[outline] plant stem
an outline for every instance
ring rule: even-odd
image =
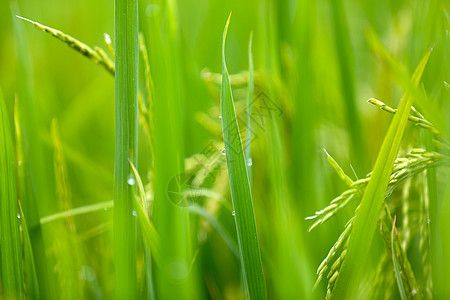
[[[115,277],[116,299],[135,299],[137,287],[136,262],[136,219],[133,214],[134,206],[133,198],[135,191],[134,185],[135,181],[129,166],[128,159],[137,166],[137,124],[138,77],[139,52],[138,35],[138,0],[115,0],[115,47],[116,51],[115,60],[116,71],[115,82],[116,138],[115,171],[114,204],[114,229]]]

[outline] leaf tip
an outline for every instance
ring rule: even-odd
[[[227,20],[223,33],[222,46],[222,63],[224,68],[226,69],[225,56],[225,43],[228,29],[231,17],[232,12],[231,10]]]
[[[227,20],[224,31],[223,36],[223,45],[225,42],[225,40],[227,33],[230,21],[232,13],[232,12],[231,10]]]
[[[32,23],[33,23],[35,22],[31,20],[18,15],[15,15],[16,17],[22,20]]]

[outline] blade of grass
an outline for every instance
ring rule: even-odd
[[[144,34],[140,32],[139,37],[139,43],[140,53],[142,60],[144,64],[145,76],[145,82],[147,97],[147,102],[146,107],[142,100],[140,105],[145,106],[145,113],[142,114],[145,120],[146,126],[147,127],[143,129],[146,133],[151,157],[150,171],[151,177],[154,177],[154,149],[153,145],[154,141],[153,134],[154,130],[153,119],[152,112],[153,114],[153,100],[154,86],[151,73],[149,60],[147,48],[145,42]],[[144,109],[139,109],[142,111]]]
[[[17,2],[11,2],[11,12],[17,45],[18,65],[18,95],[17,116],[20,116],[19,126],[22,133],[22,148],[17,150],[22,152],[21,163],[18,168],[19,180],[19,193],[24,214],[27,218],[28,226],[39,285],[39,290],[42,298],[49,299],[56,299],[57,289],[52,283],[55,279],[52,270],[53,261],[46,253],[46,248],[50,239],[48,233],[40,225],[39,218],[49,213],[53,208],[54,199],[50,181],[53,175],[51,169],[46,166],[51,164],[46,155],[44,146],[40,136],[40,120],[34,96],[32,69],[33,66],[29,56],[29,50],[27,42],[27,35],[24,29],[23,22],[14,16],[20,13]]]
[[[352,47],[350,39],[348,27],[346,23],[346,16],[344,8],[344,4],[342,0],[330,0],[331,6],[334,34],[340,75],[340,84],[345,104],[347,124],[351,139],[351,144],[353,156],[356,158],[356,166],[359,166],[360,171],[365,171],[366,159],[363,157],[366,151],[362,137],[361,130],[361,123],[359,119],[357,106],[356,105],[355,86],[354,69],[352,61]]]
[[[135,202],[136,212],[144,242],[145,275],[146,279],[148,297],[153,300],[155,297],[153,274],[152,262],[151,257],[153,257],[158,265],[161,265],[161,261],[159,237],[156,230],[150,220],[150,215],[146,209],[145,196],[145,192],[142,181],[138,172],[134,165],[129,161],[131,167],[138,185],[139,198],[135,196]]]
[[[22,253],[20,235],[20,221],[18,217],[18,204],[17,200],[15,171],[14,167],[15,163],[9,120],[1,88],[0,90],[0,187],[0,227],[1,265],[2,283],[3,295],[5,299],[20,299],[24,297],[24,291],[22,267]]]
[[[40,224],[44,224],[57,220],[64,218],[75,216],[88,213],[99,211],[107,209],[112,208],[114,205],[113,201],[103,201],[105,202],[101,202],[90,205],[87,205],[60,212],[58,213],[46,216],[40,219]]]
[[[377,222],[393,167],[400,145],[402,137],[408,121],[409,112],[414,101],[407,88],[400,104],[398,110],[393,119],[385,138],[376,162],[372,176],[366,189],[357,212],[349,242],[347,254],[341,269],[334,289],[332,293],[332,298],[345,299],[350,299],[356,296],[359,285],[359,280],[374,234]],[[412,77],[412,85],[418,86],[419,82],[431,52],[429,50],[417,67]]]
[[[250,299],[266,299],[267,295],[264,275],[262,266],[254,213],[244,154],[236,117],[229,76],[225,60],[225,44],[227,32],[231,16],[231,12],[223,31],[222,50],[222,75],[221,102],[222,124],[225,149],[230,184],[231,194],[234,210],[239,247],[243,272],[246,283],[246,288]]]
[[[83,293],[82,282],[79,280],[78,271],[81,265],[81,253],[76,234],[76,229],[74,219],[69,216],[49,227],[53,236],[59,237],[52,240],[52,248],[57,266],[56,273],[60,287],[60,296],[65,299],[80,299]],[[66,164],[59,132],[57,120],[53,119],[51,125],[51,134],[54,152],[54,169],[56,197],[56,203],[59,210],[66,210],[72,207],[71,193]],[[69,256],[65,253],[73,253]]]
[[[226,230],[220,223],[215,216],[212,215],[205,209],[203,207],[196,204],[192,204],[194,205],[189,206],[189,211],[200,216],[209,222],[212,226],[219,234],[230,249],[237,257],[239,257],[239,253],[238,248],[235,241]]]
[[[160,12],[153,14],[149,17],[141,18],[142,26],[149,51],[148,56],[154,84],[152,111],[149,111],[149,117],[153,119],[154,176],[152,182],[154,193],[153,221],[161,239],[161,266],[155,270],[155,275],[157,298],[168,299],[199,298],[198,280],[196,274],[196,267],[189,271],[189,265],[192,260],[192,244],[197,238],[190,230],[190,223],[188,210],[173,203],[168,194],[168,183],[179,174],[184,172],[184,154],[185,150],[183,130],[185,115],[183,108],[184,103],[181,91],[185,88],[180,76],[183,71],[182,51],[180,39],[180,29],[178,24],[177,1],[156,1],[160,8]],[[147,5],[151,1],[141,1],[143,5]]]
[[[23,262],[24,266],[24,272],[25,294],[29,299],[39,299],[40,297],[38,281],[35,264],[34,262],[33,251],[27,223],[19,200],[18,207],[21,221],[22,231]],[[22,139],[22,134],[20,128],[20,121],[17,95],[14,107],[15,138],[16,146],[17,176],[18,194],[19,198],[29,193],[29,188],[25,187],[23,167],[24,163]]]
[[[30,239],[27,225],[26,220],[19,201],[19,205],[18,205],[21,222],[22,230],[23,252],[24,276],[25,294],[28,299],[40,299],[39,289],[38,282],[34,260],[32,247]]]
[[[145,208],[145,191],[139,174],[137,170],[130,160],[130,164],[138,185],[139,199],[140,201],[135,202],[138,219],[142,229],[144,238],[148,248],[151,250],[156,262],[160,264],[160,247],[159,236],[155,228],[149,219],[148,215],[149,215]]]
[[[314,130],[317,116],[315,109],[315,101],[310,101],[314,96],[314,85],[313,51],[311,51],[314,39],[316,12],[316,1],[299,1],[294,11],[289,10],[290,4],[272,0],[267,2],[266,13],[267,21],[263,35],[267,38],[266,52],[269,59],[265,71],[272,75],[267,88],[269,97],[281,107],[285,108],[288,116],[292,114],[292,136],[286,138],[286,121],[285,117],[268,120],[266,134],[267,159],[270,188],[271,209],[274,220],[271,235],[276,235],[274,242],[269,243],[276,258],[273,264],[277,265],[277,271],[280,275],[275,276],[275,291],[280,298],[311,298],[312,286],[314,282],[310,272],[310,263],[312,257],[301,228],[303,224],[295,222],[309,209],[313,206],[317,198],[314,186],[317,179],[314,162],[316,158]],[[287,98],[292,97],[293,109],[288,109],[285,105],[284,98],[281,94],[284,88],[277,83],[278,79],[285,81],[289,90]],[[292,156],[292,165],[285,153],[297,153]],[[278,6],[278,18],[272,11]],[[299,195],[309,201],[298,201]],[[292,20],[284,20],[288,14],[292,16]],[[289,287],[296,286],[295,292]],[[278,43],[284,46],[277,47]],[[290,44],[285,44],[286,39]]]
[[[443,280],[445,272],[444,271],[445,266],[442,263],[444,256],[442,248],[441,231],[442,231],[441,222],[442,216],[440,212],[442,203],[438,196],[436,168],[431,168],[427,170],[426,177],[426,182],[427,188],[425,191],[428,198],[430,210],[429,211],[429,215],[425,218],[430,220],[430,241],[429,248],[431,259],[431,279],[432,287],[427,287],[431,290],[434,290],[434,297],[439,298],[445,295],[443,292],[445,290]],[[427,149],[433,150],[434,148],[431,139],[431,137],[428,133],[423,139]]]
[[[394,237],[397,233],[396,232],[395,221],[396,223],[396,217],[395,215],[391,232],[391,248],[392,258],[394,269],[396,279],[399,290],[400,295],[402,300],[406,300],[407,299],[405,290],[400,272],[394,245]]]
[[[248,46],[249,81],[248,82],[247,107],[247,112],[246,110],[247,117],[247,121],[246,128],[247,126],[245,149],[245,160],[248,176],[249,183],[251,189],[251,171],[252,167],[251,148],[251,137],[252,133],[251,129],[252,119],[252,103],[254,95],[254,71],[252,49],[253,31],[251,31]]]
[[[134,202],[135,182],[129,178],[133,175],[128,160],[137,165],[138,85],[139,46],[138,39],[138,0],[115,0],[115,62],[116,72],[115,77],[116,143],[114,201],[114,245],[115,267],[115,293],[117,299],[136,299],[137,285],[136,254],[136,219],[133,213],[135,207]]]

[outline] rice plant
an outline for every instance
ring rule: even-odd
[[[0,285],[0,299],[448,299],[450,271],[449,132],[449,15],[446,1],[378,2],[347,0],[326,2],[297,0],[227,1],[126,0],[40,3],[10,0],[1,3],[0,36],[5,46],[0,49]]]

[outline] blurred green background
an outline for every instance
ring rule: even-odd
[[[218,107],[220,82],[215,83],[210,73],[221,73],[221,38],[228,12],[233,11],[227,42],[226,57],[230,74],[238,74],[244,83],[233,87],[235,101],[245,101],[248,63],[247,50],[250,31],[254,31],[253,46],[256,90],[267,93],[267,103],[276,114],[262,108],[258,119],[265,124],[254,130],[256,137],[252,143],[253,159],[252,194],[269,296],[273,299],[300,299],[323,298],[326,290],[323,282],[314,292],[315,272],[353,213],[355,206],[348,207],[326,224],[308,234],[309,222],[304,219],[323,207],[347,188],[326,160],[324,147],[353,179],[365,177],[372,168],[392,117],[367,103],[367,99],[374,97],[393,107],[397,106],[403,92],[395,73],[371,45],[371,33],[378,38],[393,57],[411,73],[428,49],[434,49],[422,79],[424,88],[448,126],[449,98],[443,82],[450,80],[448,1],[356,1],[352,0],[278,1],[273,0],[249,1],[176,0],[178,12],[180,79],[182,126],[185,159],[202,152],[212,140],[219,142],[220,123]],[[30,84],[39,126],[36,130],[43,142],[43,175],[47,184],[48,200],[37,200],[40,218],[72,207],[79,207],[113,199],[114,159],[114,78],[100,67],[54,38],[15,18],[16,14],[62,31],[91,46],[103,46],[103,33],[114,35],[114,1],[66,1],[30,0],[14,2],[2,0],[0,4],[0,84],[12,121],[15,94],[21,102],[25,84]],[[48,223],[44,237],[47,256],[52,257],[52,273],[63,274],[64,260],[57,259],[63,255],[77,273],[72,278],[61,276],[55,287],[57,296],[109,299],[113,293],[112,212],[107,209],[74,217],[73,245],[60,238],[59,221]],[[233,299],[242,297],[239,261],[216,231],[197,219],[190,230],[195,240],[192,251],[197,254],[193,264],[198,280],[197,295],[214,299]],[[52,119],[57,120],[70,190],[70,202],[62,204],[57,199],[53,160],[54,151],[50,131]],[[211,209],[206,199],[201,201],[236,240],[227,180],[220,172],[211,188],[225,198],[226,204]],[[140,0],[139,5],[140,29],[146,36],[149,55],[154,63],[148,18],[165,11],[152,1]],[[139,170],[145,185],[149,183],[148,168],[151,158],[141,131]],[[420,130],[409,124],[400,153],[421,145]],[[27,77],[20,70],[18,38],[23,40],[30,66]],[[376,263],[384,249],[382,239],[376,234],[372,264]],[[22,32],[18,36],[12,22],[21,22]],[[411,250],[411,261],[419,261],[417,251]],[[445,189],[439,187],[439,199],[446,198]],[[393,298],[398,297],[395,286],[389,286]],[[447,229],[443,239],[450,237]],[[391,197],[401,197],[400,192]]]

